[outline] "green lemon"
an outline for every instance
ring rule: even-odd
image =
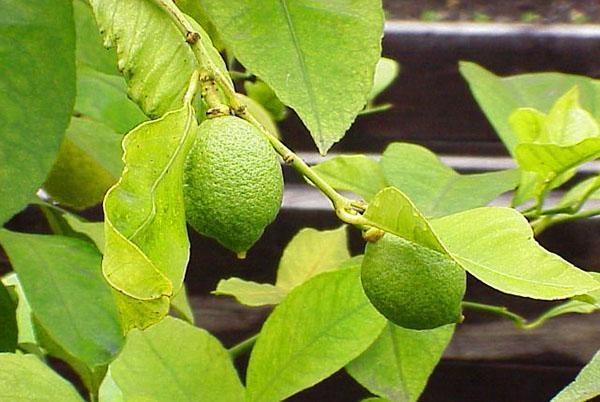
[[[186,161],[184,180],[184,195],[187,220],[194,229],[203,234],[214,239],[243,258],[246,252],[261,236],[266,226],[274,220],[280,208],[283,192],[283,176],[277,155],[266,138],[252,125],[238,117],[226,116],[210,119],[202,122],[198,130],[196,141]]]
[[[66,137],[61,146],[58,157],[47,177],[43,186],[46,192],[56,201],[63,205],[79,209],[83,209],[93,206],[102,201],[105,193],[117,180],[114,176],[88,154]]]
[[[462,321],[461,304],[466,288],[466,272],[446,255],[402,238],[387,233],[378,241],[367,244],[361,270],[361,278],[365,293],[376,309],[393,323],[405,328],[421,330],[434,328],[444,325]]]

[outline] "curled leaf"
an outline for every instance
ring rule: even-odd
[[[130,132],[123,141],[125,169],[119,182],[108,192],[104,202],[106,243],[104,252],[103,269],[104,276],[118,293],[119,303],[127,327],[131,325],[144,327],[161,318],[168,310],[169,298],[181,288],[189,255],[189,242],[187,234],[183,200],[183,172],[185,159],[194,141],[197,125],[194,111],[189,99],[182,108],[168,113],[160,119],[144,123]]]

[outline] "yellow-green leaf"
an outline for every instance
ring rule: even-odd
[[[189,256],[189,249],[183,201],[183,171],[185,159],[194,141],[197,125],[194,111],[189,101],[181,108],[168,113],[160,119],[144,123],[130,132],[123,141],[125,169],[119,182],[107,193],[104,203],[106,243],[104,251],[103,274],[117,292],[126,327],[134,326],[144,327],[160,319],[168,310],[169,298],[181,288]]]
[[[233,277],[225,280],[220,280],[213,294],[231,296],[235,297],[238,302],[245,305],[252,306],[275,305],[281,302],[285,297],[288,292],[274,285],[266,283],[259,283],[245,280]]]
[[[347,231],[345,225],[337,229],[321,231],[310,228],[301,229],[294,237],[287,246],[280,261],[277,275],[276,286],[288,292],[295,287],[305,282],[309,279],[321,273],[335,269],[343,262],[351,257],[348,248]]]
[[[528,107],[537,109],[543,112],[548,112],[560,95],[577,85],[581,92],[582,105],[596,117],[600,118],[600,99],[597,95],[600,85],[600,81],[588,77],[556,73],[547,73],[525,74],[506,77],[499,77],[474,63],[466,62],[460,62],[460,72],[468,82],[475,98],[509,151],[513,156],[516,145],[519,141],[516,134],[509,123],[509,116],[518,108]]]
[[[589,401],[600,395],[600,351],[598,351],[587,365],[583,368],[574,381],[570,384],[551,400],[551,402],[580,402]]]
[[[50,401],[73,402],[83,402],[83,400],[73,386],[36,357],[32,355],[21,355],[5,353],[0,353],[0,400],[6,401],[17,402]]]
[[[363,352],[377,337],[387,322],[373,307],[364,294],[360,281],[360,269],[356,266],[352,268],[323,273],[294,289],[282,303],[277,306],[265,323],[251,355],[247,375],[247,402],[273,402],[280,401],[300,391],[317,383],[340,369]]]
[[[244,388],[240,381],[227,351],[220,342],[206,331],[174,318],[168,317],[159,323],[143,331],[135,330],[130,332],[122,352],[110,366],[109,371],[100,389],[100,400],[114,401],[117,394],[122,401],[201,401],[240,402],[244,400]]]
[[[500,207],[483,207],[451,215],[431,221],[432,226],[451,255],[471,274],[486,284],[506,293],[543,300],[564,299],[600,288],[600,284],[589,274],[577,268],[557,255],[545,250],[534,240],[532,230],[525,218],[514,209]]]
[[[429,377],[440,360],[443,352],[450,341],[454,332],[454,325],[448,325],[431,330],[418,331],[406,329],[388,322],[380,336],[364,353],[347,365],[346,369],[351,376],[373,393],[390,401],[405,402],[417,401],[426,386]]]
[[[155,2],[146,0],[90,0],[97,22],[107,47],[116,46],[119,68],[127,79],[129,95],[148,116],[158,117],[171,110],[180,108],[192,73],[197,67],[198,63],[188,43],[165,11],[160,9]],[[205,61],[222,70],[224,76],[228,77],[224,63],[207,34],[197,23],[193,22],[195,28],[200,35],[199,43],[206,49],[210,60]]]
[[[264,283],[258,283],[237,278],[230,278],[219,282],[213,294],[234,296],[240,303],[251,306],[275,305],[281,302],[291,290],[319,274],[323,272],[351,267],[356,265],[356,259],[351,259],[348,249],[346,227],[342,225],[339,229],[321,231],[310,228],[304,228],[298,232],[286,247],[280,261],[275,285]]]
[[[367,222],[385,231],[433,250],[447,254],[446,250],[432,229],[428,221],[415,206],[410,199],[399,190],[390,186],[380,191],[369,205],[364,215]]]
[[[388,186],[378,163],[378,162],[364,155],[340,155],[320,163],[313,167],[334,189],[349,191],[363,198],[364,200],[369,201],[374,197],[377,192]]]
[[[379,164],[387,182],[399,189],[411,199],[423,214],[429,217],[438,217],[486,205],[498,197],[499,195],[515,188],[519,181],[520,173],[516,170],[508,170],[464,175],[458,173],[438,159],[436,155],[427,149],[417,145],[405,143],[393,143],[386,148]]]

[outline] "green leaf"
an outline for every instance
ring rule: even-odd
[[[46,219],[52,232],[58,235],[76,238],[93,243],[102,254],[104,246],[104,222],[90,222],[79,216],[71,213],[55,205],[43,201],[39,199],[35,199],[31,202],[40,208]]]
[[[270,114],[275,121],[282,121],[287,115],[287,108],[277,97],[274,91],[266,84],[262,81],[258,80],[254,82],[250,81],[244,81],[244,88],[247,95],[262,105]]]
[[[250,306],[277,305],[287,296],[287,291],[271,284],[248,281],[238,278],[233,277],[228,279],[220,280],[215,291],[211,293],[218,295],[234,296],[239,303]]]
[[[386,320],[373,308],[364,294],[360,281],[360,269],[356,267],[321,274],[293,290],[281,304],[277,306],[264,325],[250,357],[247,378],[247,402],[257,401],[265,402],[282,400],[326,378],[344,366],[367,349],[385,326]]]
[[[86,236],[88,238],[93,242],[101,253],[103,253],[105,244],[104,223],[102,222],[91,222],[85,221],[75,215],[71,214],[64,214],[64,218],[70,227],[76,232]]]
[[[56,157],[71,114],[75,97],[75,37],[71,1],[62,2],[6,0],[0,4],[0,123],[0,200],[0,225],[5,223],[11,216],[26,206],[44,180]]]
[[[121,147],[122,135],[116,133],[109,128],[92,120],[73,117],[57,159],[44,184],[44,188],[53,199],[61,204],[79,209],[87,208],[97,204],[102,200],[107,190],[117,181],[123,166],[121,159],[122,151]]]
[[[429,223],[410,200],[399,190],[391,186],[380,191],[369,205],[364,215],[365,222],[380,229],[433,250],[448,254],[444,246],[432,229]]]
[[[387,182],[401,190],[412,200],[422,213],[429,217],[438,217],[486,205],[495,199],[501,194],[515,188],[519,180],[520,174],[517,170],[510,170],[486,173],[463,175],[459,174],[439,160],[435,154],[421,146],[405,143],[393,143],[387,147],[380,162],[381,169]]]
[[[587,365],[583,368],[574,381],[553,398],[551,402],[581,402],[591,400],[595,397],[600,395],[600,351],[598,351]]]
[[[129,333],[123,350],[114,362],[110,365],[109,372],[100,389],[100,400],[113,400],[115,393],[120,395],[120,400],[187,401],[224,401],[238,402],[244,400],[244,390],[227,351],[218,341],[206,331],[171,317],[166,317],[163,321],[143,331],[134,330]]]
[[[553,144],[539,144],[533,143],[519,144],[516,149],[516,158],[520,167],[525,170],[536,172],[540,175],[541,180],[548,179],[552,179],[588,161],[596,159],[600,156],[600,137],[596,138],[590,138],[569,146],[561,146]]]
[[[214,294],[234,296],[240,303],[251,306],[274,305],[279,304],[291,290],[320,273],[357,265],[356,260],[350,258],[346,228],[344,225],[337,229],[320,231],[312,228],[301,229],[287,245],[280,261],[275,285],[258,283],[235,278],[220,281]]]
[[[579,100],[580,90],[576,85],[558,99],[547,114],[533,108],[520,108],[511,114],[509,121],[517,137],[519,143],[547,143],[566,146],[578,143],[587,138],[600,136],[600,130],[593,116],[581,107]]]
[[[417,401],[425,387],[429,377],[438,363],[454,332],[454,325],[448,325],[431,330],[421,331],[410,330],[388,323],[379,337],[363,354],[346,366],[348,373],[357,381],[371,392],[392,401]]]
[[[88,155],[94,159],[99,165],[113,177],[118,178],[123,170],[122,153],[121,143],[123,139],[122,135],[115,132],[104,125],[88,119],[78,118],[73,118],[70,126],[67,132],[67,138]]]
[[[453,257],[470,273],[478,279],[497,290],[510,294],[544,300],[562,299],[586,293],[600,287],[600,283],[587,273],[577,268],[557,255],[549,252],[543,248],[534,240],[532,230],[525,218],[513,209],[498,207],[483,207],[432,220],[431,225]]]
[[[90,0],[106,47],[115,46],[118,58],[118,67],[123,73],[128,84],[128,94],[141,108],[150,117],[160,117],[168,111],[180,108],[193,71],[197,68],[197,61],[190,47],[183,36],[172,22],[168,14],[159,8],[154,2],[145,0]],[[226,67],[207,34],[198,24],[194,23],[200,37],[199,43],[208,51],[210,59],[204,62],[215,64],[228,78]]]
[[[400,73],[400,65],[395,60],[383,57],[379,59],[376,67],[373,86],[368,96],[369,100],[373,100],[391,85]]]
[[[127,132],[135,126],[147,119],[138,106],[127,97],[127,86],[125,81],[122,77],[105,74],[92,69],[80,66],[77,70],[77,86],[78,92],[75,105],[75,111],[85,116],[93,119],[109,127],[116,132],[123,134]]]
[[[123,341],[123,336],[116,307],[109,288],[102,277],[100,268],[101,256],[93,245],[78,239],[59,236],[24,234],[0,230],[0,240],[12,263],[34,315],[53,344],[75,360],[82,363],[91,373],[100,370],[110,362],[119,351]]]
[[[276,286],[288,292],[318,274],[336,269],[341,263],[350,258],[350,254],[348,250],[348,243],[346,226],[342,226],[338,229],[321,231],[311,228],[303,228],[298,232],[286,247],[281,258],[277,274]]]
[[[228,279],[220,280],[215,291],[211,293],[218,295],[233,296],[240,303],[249,306],[277,305],[285,298],[291,289],[278,286],[267,283],[259,283],[238,278],[233,277]],[[362,255],[349,258],[334,268],[338,270],[360,266],[362,262]]]
[[[568,190],[560,200],[555,207],[558,208],[569,208],[574,212],[580,208],[588,199],[600,199],[600,175],[583,180]]]
[[[342,137],[366,102],[372,86],[375,67],[380,57],[383,26],[383,14],[380,0],[358,0],[350,2],[315,2],[311,0],[256,2],[241,0],[215,0],[203,4],[211,20],[217,27],[225,42],[244,66],[271,87],[282,102],[296,111],[309,130],[319,150],[323,154]]]
[[[600,288],[584,295],[578,296],[564,303],[558,305],[548,310],[530,324],[529,327],[537,327],[549,319],[562,315],[574,313],[581,314],[590,314],[596,311],[600,310]],[[589,272],[590,275],[600,283],[600,273],[594,272]]]
[[[31,308],[27,300],[21,285],[15,272],[12,272],[2,277],[2,284],[9,289],[14,291],[16,293],[18,301],[16,311],[16,315],[18,330],[18,345],[32,345],[37,343],[37,341],[33,326]]]
[[[460,62],[460,72],[467,81],[475,98],[509,151],[513,156],[518,140],[516,135],[509,123],[509,117],[515,109],[525,107],[534,108],[543,112],[547,112],[559,97],[574,86],[578,86],[581,92],[581,98],[584,108],[590,111],[596,118],[600,118],[600,99],[597,95],[600,85],[600,81],[587,77],[557,73],[543,73],[516,75],[511,77],[501,78],[473,63]]]
[[[559,187],[573,177],[576,173],[576,169],[572,169],[566,171],[553,179],[549,180],[544,180],[538,173],[521,170],[521,181],[513,197],[512,206],[516,206],[521,205],[529,199],[534,198],[539,205],[543,202],[543,198],[548,191]]]
[[[16,312],[17,307],[15,303],[12,299],[8,291],[4,285],[0,282],[0,322],[2,326],[2,330],[0,333],[0,352],[14,352],[17,346],[18,338],[18,332]]]
[[[180,290],[171,300],[171,309],[182,319],[193,325],[195,322],[194,313],[187,294],[187,290],[184,285]]]
[[[364,155],[341,155],[332,158],[320,163],[312,168],[320,175],[332,186],[338,190],[349,191],[361,197],[366,201],[370,201],[375,195],[379,191],[387,186],[385,179],[381,171],[380,167],[376,161]]]
[[[73,386],[43,363],[36,357],[32,355],[22,355],[3,353],[0,356],[0,400],[19,402],[44,401],[81,402],[83,401]]]
[[[194,141],[197,128],[196,117],[189,101],[182,108],[168,113],[160,119],[144,123],[130,132],[123,141],[125,169],[119,182],[108,192],[104,201],[106,243],[104,251],[103,272],[106,279],[115,289],[125,327],[145,327],[161,319],[168,311],[171,296],[177,293],[181,287],[189,256],[189,247],[183,201],[183,185],[182,181],[185,158]]]
[[[511,115],[510,122],[517,135],[519,142],[515,150],[516,159],[522,169],[537,173],[542,184],[550,181],[583,163],[600,156],[600,128],[594,118],[579,105],[579,89],[575,87],[558,99],[547,115],[533,109],[519,109]]]
[[[114,49],[108,49],[104,48],[101,37],[98,30],[91,7],[87,0],[74,0],[73,5],[76,35],[76,59],[79,66],[84,65],[88,66],[102,73],[115,75],[119,74],[117,67],[117,57]]]
[[[55,341],[52,336],[39,321],[33,314],[32,321],[39,347],[43,350],[45,354],[49,355],[61,360],[66,363],[78,374],[86,389],[91,393],[97,394],[100,385],[108,367],[108,363],[91,368],[79,359],[71,354]],[[45,356],[39,353],[38,356]]]
[[[579,89],[576,85],[558,99],[549,112],[545,119],[542,135],[534,139],[534,141],[543,142],[548,142],[560,145],[568,145],[577,143],[587,138],[600,136],[600,129],[594,118],[589,112],[582,108],[579,101],[580,93]]]

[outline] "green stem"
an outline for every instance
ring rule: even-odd
[[[201,69],[205,69],[211,72],[215,76],[215,80],[219,83],[224,82],[228,88],[233,89],[229,81],[225,78],[220,70],[214,63],[207,50],[202,44],[202,39],[199,34],[187,18],[184,13],[182,13],[172,0],[152,0],[158,7],[165,11],[185,38],[186,41],[190,46],[199,64]]]
[[[200,74],[199,71],[195,70],[192,74],[189,85],[184,96],[184,103],[187,104],[191,103],[196,94],[198,90],[199,82],[199,78]]]
[[[354,223],[343,218],[354,215],[356,211],[352,205],[352,200],[341,195],[291,150],[277,138],[268,132],[248,110],[246,106],[240,102],[238,95],[225,75],[212,61],[198,34],[184,15],[171,0],[153,0],[159,7],[166,11],[181,32],[185,37],[187,42],[191,47],[200,65],[216,83],[221,90],[229,106],[235,114],[252,124],[267,138],[277,153],[298,172],[309,180],[326,196],[330,199],[339,217],[348,223]],[[218,105],[208,105],[212,107],[218,107]],[[205,100],[210,102],[209,98]]]
[[[388,110],[392,108],[394,106],[390,103],[383,103],[385,104],[368,106],[357,114],[360,116],[383,112]]]
[[[229,349],[228,351],[232,359],[234,359],[247,352],[253,347],[259,335],[257,334],[243,341]]]
[[[511,320],[516,327],[522,329],[527,329],[527,320],[523,317],[517,314],[510,311],[505,307],[501,306],[495,306],[473,302],[463,301],[462,303],[462,307],[468,309],[477,311],[481,311],[498,315]]]
[[[516,327],[522,330],[530,330],[540,326],[551,318],[567,313],[573,313],[573,311],[564,310],[564,307],[568,305],[568,302],[564,304],[553,307],[548,310],[535,319],[528,320],[521,316],[508,310],[506,307],[490,305],[466,301],[462,301],[462,306],[466,309],[481,311],[497,315],[511,320]]]
[[[535,237],[539,236],[542,232],[552,225],[553,216],[543,216],[543,217],[533,220],[530,224],[534,233]]]
[[[253,74],[252,74],[248,72],[243,72],[235,70],[229,70],[229,73],[233,80],[245,80],[249,79],[253,77]]]
[[[569,215],[565,215],[545,216],[530,223],[532,227],[536,236],[538,235],[546,229],[557,224],[583,219],[595,216],[600,215],[600,209],[590,209],[592,210],[587,210],[574,214]]]
[[[529,218],[539,218],[544,216],[560,214],[571,214],[577,212],[577,210],[570,206],[566,207],[555,207],[543,210],[538,213],[534,211],[528,212],[523,212],[523,215]]]

